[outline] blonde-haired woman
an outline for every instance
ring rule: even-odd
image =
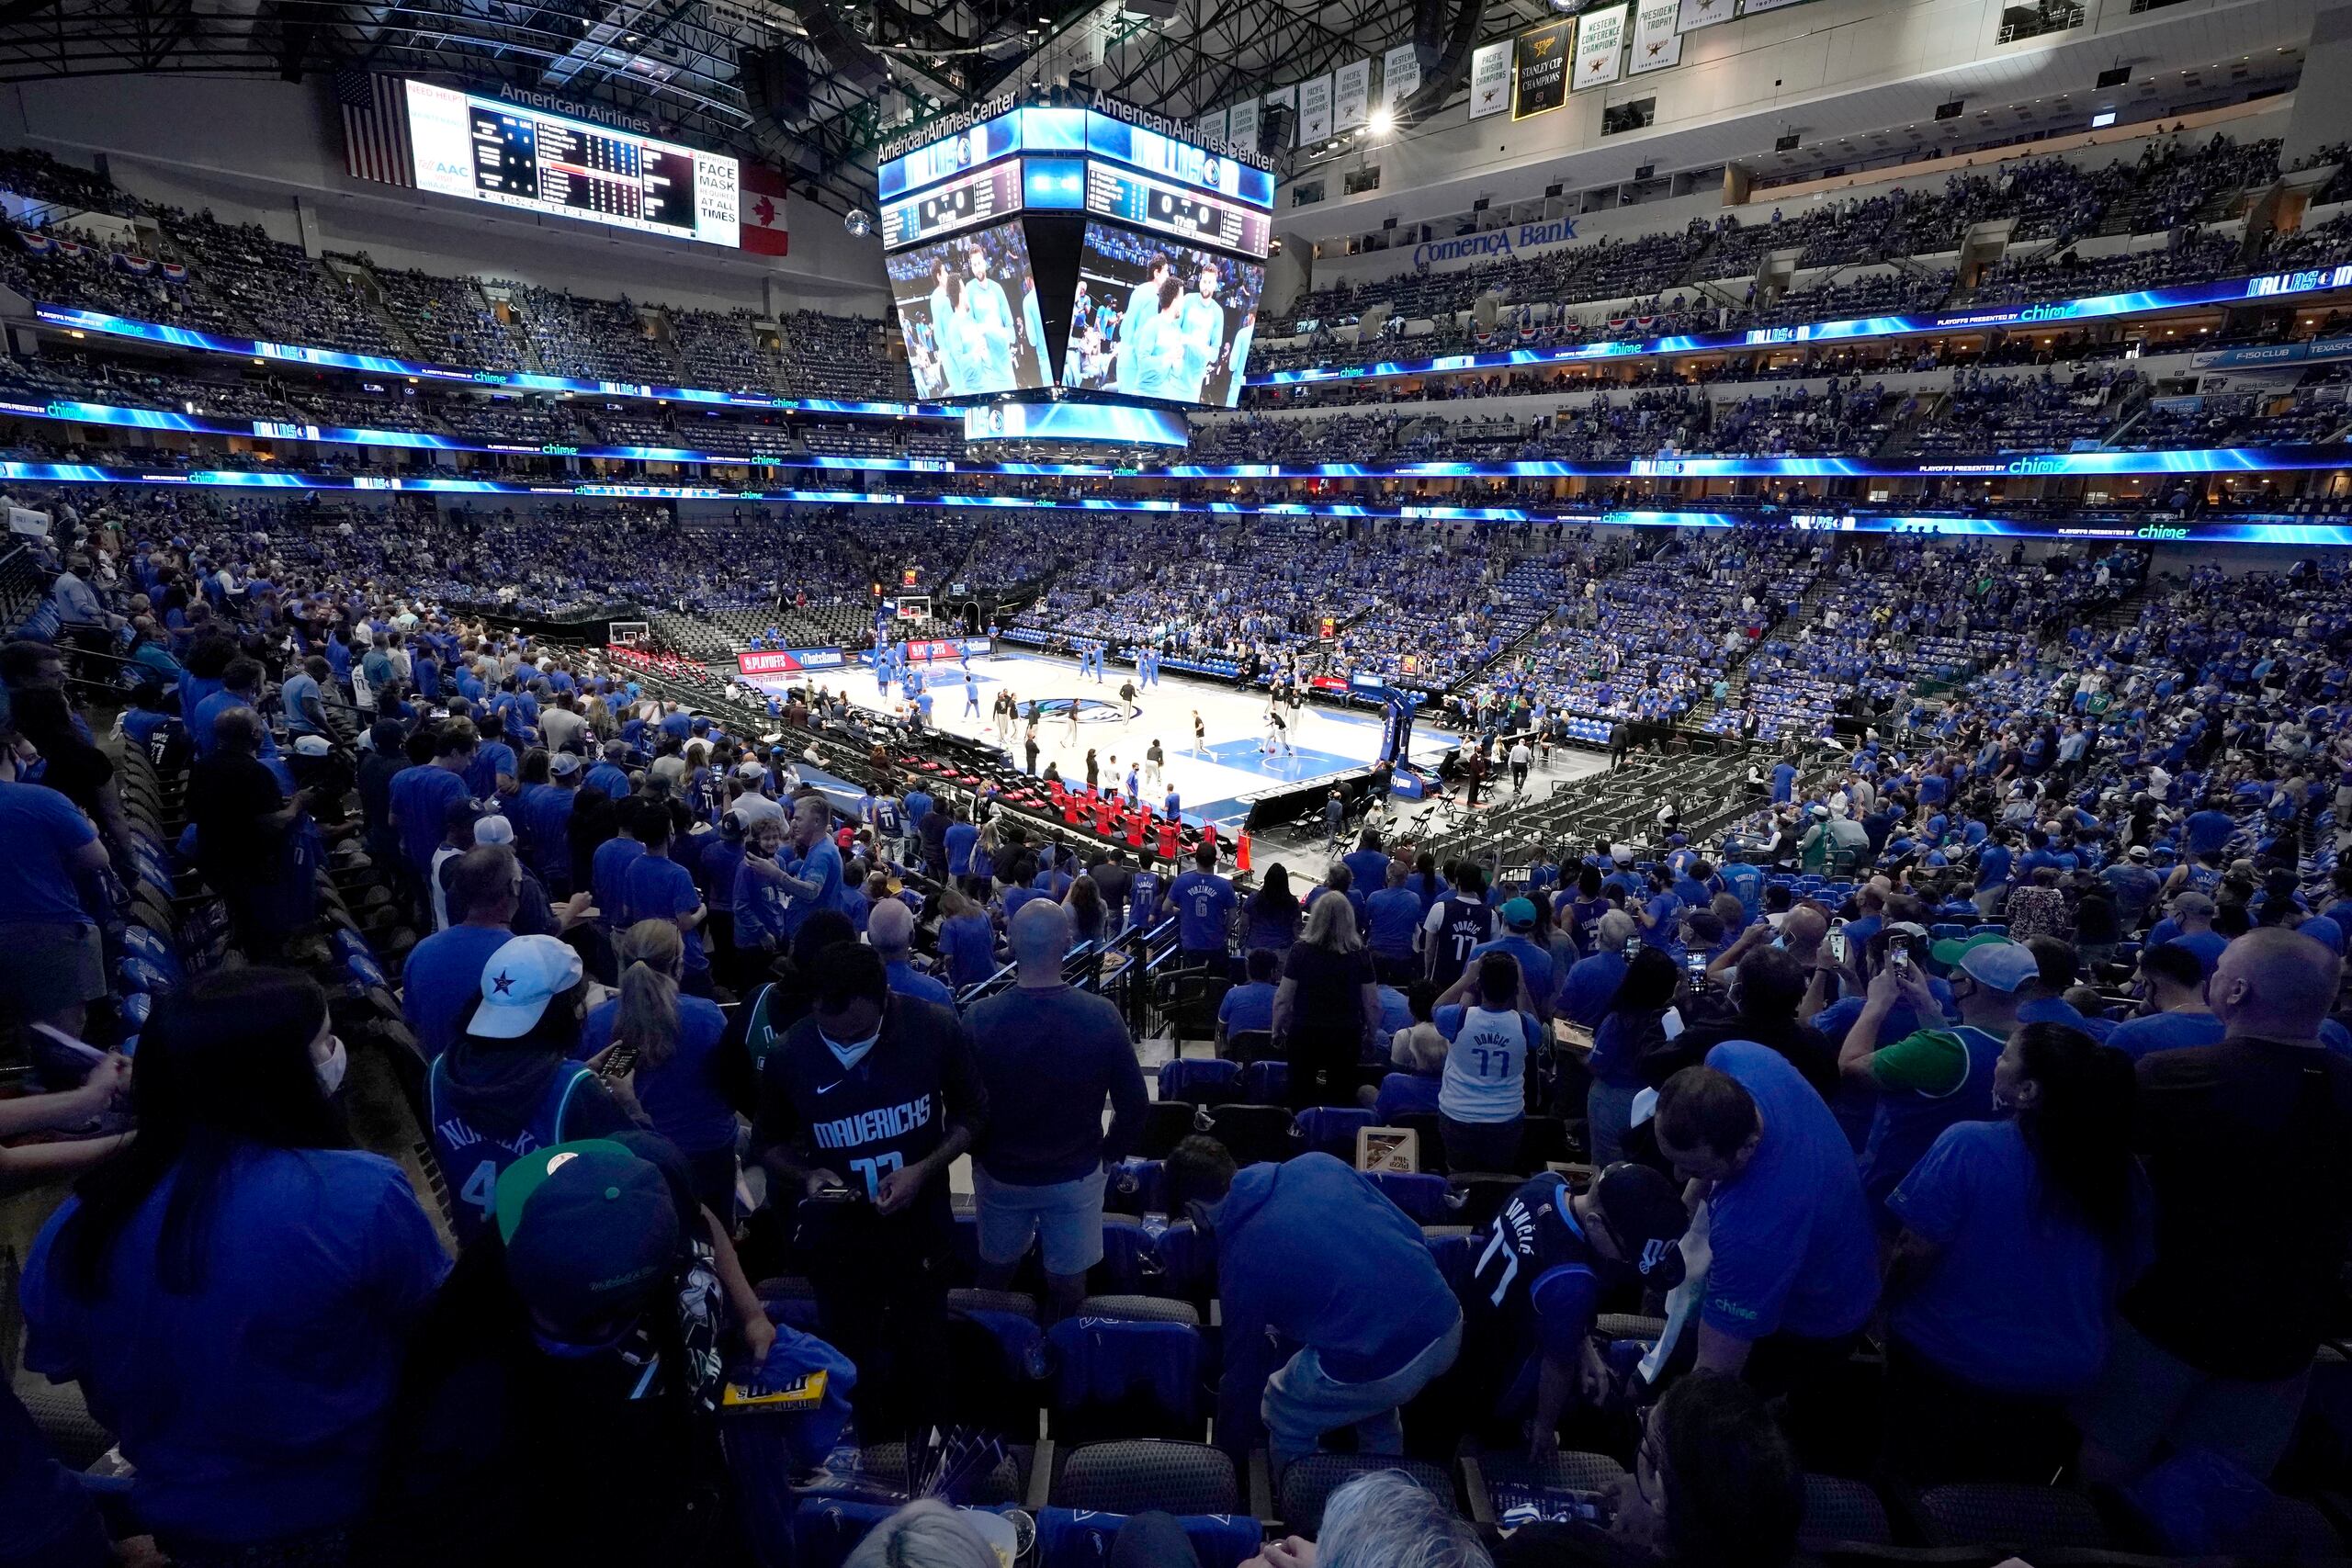
[[[1353,1106],[1363,1043],[1377,1025],[1381,1011],[1373,962],[1359,937],[1351,907],[1344,897],[1328,896],[1315,900],[1302,936],[1289,950],[1272,1007],[1272,1032],[1289,1064],[1289,1099],[1294,1110],[1320,1105]]]
[[[720,1043],[727,1028],[724,1014],[713,1002],[681,993],[684,944],[674,920],[652,919],[633,924],[616,944],[622,969],[619,993],[590,1011],[582,1026],[579,1052],[583,1059],[616,1043],[635,1052],[634,1092],[657,1131],[684,1156],[698,1200],[726,1224],[732,1224],[736,1171],[737,1116],[723,1073]]]

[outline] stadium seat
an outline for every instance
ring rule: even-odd
[[[1136,1433],[1181,1438],[1200,1436],[1204,1410],[1203,1382],[1209,1351],[1198,1326],[1169,1317],[1080,1317],[1065,1318],[1046,1333],[1050,1371],[1049,1421],[1057,1442]],[[1110,1298],[1124,1303],[1153,1302],[1150,1311],[1183,1304],[1148,1298]]]
[[[1194,1120],[1198,1108],[1187,1101],[1155,1100],[1148,1107],[1139,1152],[1146,1158],[1155,1162],[1164,1160],[1181,1141],[1195,1132]]]
[[[1894,1545],[1894,1535],[1885,1509],[1876,1492],[1863,1482],[1810,1472],[1804,1478],[1805,1495],[1804,1510],[1800,1530],[1800,1543],[1808,1551],[1822,1551],[1834,1542],[1888,1546]]]
[[[1306,1152],[1323,1152],[1352,1163],[1359,1129],[1373,1124],[1373,1112],[1367,1110],[1333,1107],[1309,1107],[1298,1112],[1294,1120]]]
[[[1158,1072],[1158,1094],[1161,1102],[1184,1101],[1198,1107],[1213,1107],[1235,1100],[1254,1099],[1240,1092],[1241,1068],[1234,1062],[1213,1058],[1178,1057],[1162,1064]]]
[[[1243,1031],[1228,1034],[1223,1055],[1236,1062],[1251,1063],[1278,1059],[1279,1054],[1271,1032],[1263,1031]]]
[[[1325,1505],[1332,1492],[1361,1474],[1390,1471],[1405,1473],[1452,1509],[1456,1506],[1454,1486],[1443,1468],[1424,1461],[1397,1456],[1327,1453],[1313,1453],[1295,1460],[1283,1469],[1276,1482],[1276,1512],[1283,1530],[1312,1540],[1319,1533]]]
[[[2090,1500],[2080,1494],[2055,1488],[1998,1483],[1969,1483],[1935,1487],[1920,1494],[1912,1505],[1922,1540],[1932,1546],[1989,1545],[2025,1555],[2065,1549],[2104,1550],[2110,1546],[2109,1530]]]
[[[1092,1443],[1069,1452],[1054,1480],[1049,1500],[1057,1506],[1124,1514],[1157,1509],[1177,1515],[1229,1515],[1240,1510],[1241,1501],[1232,1462],[1223,1452],[1203,1442],[1140,1439]]]
[[[1449,1202],[1450,1191],[1446,1179],[1428,1172],[1411,1174],[1385,1171],[1366,1172],[1366,1179],[1418,1224],[1447,1224],[1454,1222]]]
[[[1289,1064],[1283,1060],[1249,1059],[1241,1073],[1239,1099],[1250,1103],[1278,1104],[1286,1100],[1289,1087]]]
[[[1258,1103],[1232,1103],[1203,1109],[1205,1134],[1225,1145],[1238,1165],[1283,1161],[1301,1151],[1301,1144],[1295,1134],[1291,1111],[1285,1106]]]

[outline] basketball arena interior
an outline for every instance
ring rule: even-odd
[[[0,0],[0,1568],[2133,1568],[2352,1559],[2352,0]]]

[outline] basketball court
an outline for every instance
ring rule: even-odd
[[[1010,650],[974,658],[967,668],[979,711],[967,712],[966,668],[951,659],[922,665],[934,728],[1003,748],[1017,767],[1024,759],[1025,717],[1001,733],[991,710],[998,694],[1009,688],[1025,714],[1033,702],[1038,705],[1039,772],[1050,761],[1069,781],[1083,783],[1088,751],[1093,750],[1102,788],[1124,787],[1129,766],[1141,768],[1148,750],[1157,739],[1166,758],[1159,784],[1144,779],[1145,795],[1156,804],[1172,784],[1187,821],[1213,821],[1230,833],[1247,818],[1250,797],[1264,790],[1363,769],[1376,761],[1384,728],[1377,713],[1312,705],[1284,714],[1288,749],[1268,751],[1265,694],[1171,673],[1138,692],[1131,707],[1117,694],[1137,672],[1113,664],[1099,682],[1073,660],[1033,652]],[[902,715],[909,702],[895,681],[885,692],[863,662],[812,674],[824,684],[842,686],[854,704],[883,714]],[[1424,718],[1415,728],[1409,756],[1417,766],[1431,770],[1456,739]],[[1543,785],[1606,766],[1603,760],[1556,750]],[[1194,750],[1193,714],[1198,713],[1204,733],[1202,747]],[[810,678],[776,677],[781,687]]]

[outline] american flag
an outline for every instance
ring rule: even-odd
[[[341,113],[345,141],[345,168],[352,177],[413,188],[415,184],[403,80],[354,67],[343,67],[334,73],[333,88]]]

